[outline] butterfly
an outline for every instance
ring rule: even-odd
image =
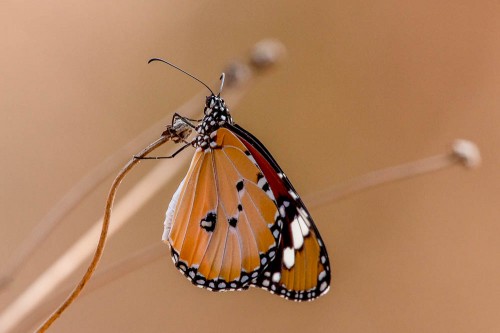
[[[168,62],[155,58],[170,65],[201,82],[210,90],[211,94],[206,98],[203,117],[197,125],[191,124],[192,120],[176,115],[192,126],[196,133],[194,138],[183,147],[194,146],[195,152],[188,171],[175,193],[168,207],[164,224],[163,240],[170,245],[172,259],[177,269],[196,286],[212,291],[245,290],[251,287],[259,287],[287,299],[297,301],[311,301],[326,293],[330,286],[331,272],[327,251],[317,228],[304,204],[287,177],[270,153],[257,138],[234,122],[227,106],[219,94],[215,95],[208,86],[193,76]],[[222,75],[221,91],[224,79]]]

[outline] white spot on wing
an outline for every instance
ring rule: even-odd
[[[279,272],[275,272],[272,276],[272,280],[274,283],[278,283],[280,281],[281,277],[281,273]]]
[[[288,247],[284,249],[283,254],[283,262],[286,268],[291,269],[294,265],[295,261],[295,257],[294,250],[293,248]]]
[[[275,201],[275,198],[272,191],[270,189],[266,192],[265,192],[268,197],[273,201]]]
[[[295,219],[297,220],[301,230],[303,236],[305,237],[309,235],[309,229],[303,217],[301,216],[299,216]]]
[[[205,228],[211,228],[213,224],[213,222],[209,222],[205,220],[202,220],[201,222],[201,226]]]
[[[311,226],[311,225],[309,221],[309,214],[307,214],[307,213],[301,206],[298,210],[299,214],[301,215],[304,220],[304,221],[309,229]]]
[[[281,216],[284,217],[286,216],[285,209],[285,207],[284,206],[280,206],[279,211]]]
[[[263,187],[267,182],[265,178],[266,177],[261,177],[258,181],[257,185],[261,188],[263,188]]]
[[[291,197],[295,200],[297,200],[299,197],[294,191],[290,190],[289,189],[289,193]]]
[[[257,163],[253,156],[250,154],[251,155],[247,155],[247,156],[251,161],[254,165],[257,165]]]
[[[303,246],[304,240],[301,229],[299,225],[299,222],[297,218],[296,218],[292,221],[291,226],[293,241],[294,248],[298,250],[299,249]]]

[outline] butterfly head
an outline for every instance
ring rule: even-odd
[[[218,95],[210,94],[212,95],[206,97],[206,101],[204,111],[204,116],[200,124],[195,128],[198,134],[194,145],[203,149],[206,149],[212,147],[211,143],[214,142],[214,133],[218,128],[222,127],[226,124],[234,124],[228,108],[225,104],[224,100]]]
[[[211,94],[211,95],[206,97],[206,101],[204,110],[204,114],[205,116],[210,115],[213,111],[218,110],[222,110],[227,109],[227,108],[223,99],[218,95]]]

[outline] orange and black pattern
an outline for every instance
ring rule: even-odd
[[[312,300],[328,291],[330,282],[330,268],[327,252],[311,217],[290,182],[265,147],[252,135],[234,123],[224,102],[219,96],[210,95],[207,99],[204,118],[196,128],[198,134],[193,141],[196,151],[187,174],[174,195],[166,214],[164,239],[171,247],[172,258],[177,268],[194,284],[212,291],[241,290],[253,286],[260,287],[285,298],[297,301]]]

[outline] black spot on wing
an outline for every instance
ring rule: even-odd
[[[200,221],[200,227],[204,229],[209,232],[213,232],[214,231],[217,217],[216,213],[212,212],[209,212],[205,218]]]
[[[228,219],[228,222],[230,226],[234,228],[235,227],[236,227],[238,220],[237,218],[233,217],[232,217]]]
[[[239,193],[244,187],[244,183],[243,180],[241,180],[236,184],[236,188]]]

